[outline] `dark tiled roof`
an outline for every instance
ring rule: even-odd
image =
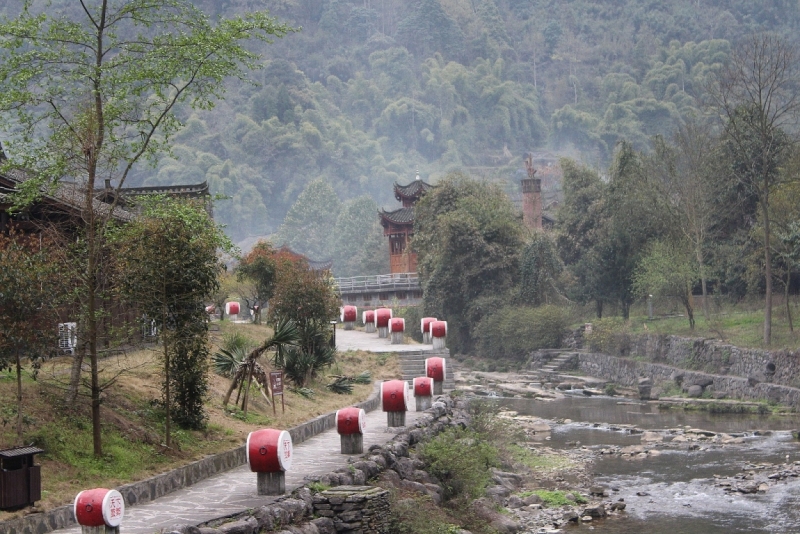
[[[421,180],[415,180],[407,185],[401,185],[395,182],[394,187],[395,195],[398,200],[414,198],[418,199],[421,195],[431,189],[433,186]]]
[[[19,448],[0,450],[0,457],[5,458],[11,458],[42,453],[46,452],[42,449],[34,447],[19,447]]]
[[[406,224],[413,223],[414,219],[414,209],[410,207],[404,207],[393,211],[380,210],[379,214],[383,221],[386,221],[397,224]]]
[[[195,196],[208,195],[209,189],[207,181],[198,184],[176,185],[159,186],[137,187],[123,187],[118,191],[124,196],[134,196],[158,194],[173,195]],[[98,188],[94,190],[100,192],[105,191],[105,188]]]
[[[54,190],[42,190],[42,199],[49,204],[66,208],[79,213],[83,210],[86,200],[85,191],[78,183],[62,181]],[[30,174],[18,169],[14,169],[0,176],[0,182],[8,182],[12,187],[30,179]],[[92,203],[95,213],[99,215],[108,215],[112,206],[94,198]],[[129,221],[134,219],[135,215],[117,206],[113,212],[113,217],[118,220]]]

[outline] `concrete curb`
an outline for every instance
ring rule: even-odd
[[[124,497],[126,505],[131,506],[148,502],[221,473],[243,465],[246,461],[245,446],[243,445],[234,449],[213,455],[161,474],[116,488]],[[33,514],[17,519],[0,522],[0,534],[42,534],[71,526],[76,524],[73,513],[73,504],[68,504],[40,514]],[[288,430],[295,445],[303,442],[318,434],[335,426],[335,412],[330,412],[300,424]],[[377,409],[380,405],[380,382],[376,381],[373,386],[373,390],[366,400],[353,405],[363,409],[367,412]]]

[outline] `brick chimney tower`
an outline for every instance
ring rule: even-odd
[[[525,164],[528,176],[528,178],[521,180],[522,190],[522,199],[523,221],[526,226],[531,229],[542,229],[542,210],[541,187],[541,179],[535,178],[536,171],[533,167],[532,153],[529,153],[525,160]]]

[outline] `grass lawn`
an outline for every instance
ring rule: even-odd
[[[325,388],[330,375],[354,375],[370,370],[373,381],[400,376],[398,359],[364,352],[339,353],[335,366],[326,370],[308,386],[316,393],[311,399],[286,390],[285,396],[286,413],[277,405],[277,415],[257,389],[251,392],[247,419],[234,404],[236,393],[232,397],[227,410],[222,408],[222,399],[229,385],[229,380],[209,372],[209,394],[206,407],[210,419],[205,431],[189,431],[173,428],[173,448],[164,447],[164,415],[160,406],[161,388],[160,346],[127,352],[101,360],[101,375],[107,379],[120,374],[118,381],[104,393],[102,403],[103,458],[95,458],[93,454],[89,398],[81,395],[73,406],[63,401],[68,380],[71,357],[61,357],[45,362],[35,382],[25,371],[23,389],[24,444],[39,446],[47,451],[36,459],[42,466],[43,496],[36,509],[48,509],[69,503],[80,490],[92,487],[113,487],[160,473],[209,455],[231,449],[242,444],[250,431],[265,427],[288,428],[314,417],[366,399],[372,391],[372,385],[355,385],[352,395],[336,395]],[[3,372],[0,378],[0,449],[12,447],[19,444],[16,433],[16,382],[14,374]],[[220,330],[212,333],[212,352],[216,351],[225,332],[239,331],[259,342],[272,334],[268,327],[249,324],[235,324],[225,321],[220,324]],[[0,521],[21,515],[24,511],[0,512]]]
[[[694,337],[715,338],[739,347],[764,348],[763,339],[763,328],[764,324],[763,301],[753,299],[734,304],[724,303],[711,306],[709,321],[705,317],[698,303],[694,313],[696,324],[695,329],[691,330],[683,308],[672,303],[666,303],[661,306],[655,306],[654,320],[649,320],[646,307],[642,302],[631,308],[630,330],[633,334],[646,332]],[[792,302],[791,309],[794,327],[794,332],[790,331],[786,310],[781,297],[776,295],[772,318],[772,342],[769,349],[800,349],[800,307]],[[587,323],[596,319],[588,314],[582,315]]]

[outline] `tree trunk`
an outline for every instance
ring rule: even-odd
[[[17,392],[17,422],[16,426],[17,434],[17,442],[19,446],[24,446],[23,433],[23,411],[22,400],[23,396],[22,385],[22,369],[20,352],[18,348],[15,353]]]
[[[253,373],[254,361],[248,367],[248,379],[246,387],[244,392],[243,405],[243,413],[246,421],[248,410],[248,401],[250,388],[251,388]]]
[[[702,309],[706,321],[710,320],[709,308],[708,304],[707,281],[705,271],[705,266],[701,247],[698,245],[696,248],[696,253],[700,276],[703,300]]]
[[[686,310],[690,326],[690,330],[694,331],[695,327],[694,311],[692,299],[691,288],[688,288],[686,296],[681,299],[683,303]]]
[[[761,203],[764,220],[764,248],[766,287],[764,319],[764,342],[765,346],[769,346],[771,342],[772,310],[772,277],[771,260],[770,237],[769,201],[767,195],[769,191],[765,191],[764,196]]]
[[[792,318],[790,302],[789,297],[789,292],[791,281],[791,269],[787,269],[787,273],[786,277],[784,293],[784,298],[786,309],[788,324],[790,332],[793,333],[793,322]]]
[[[79,391],[82,368],[82,364],[85,356],[85,345],[81,342],[80,348],[76,348],[72,364],[70,378],[70,382],[65,399],[68,405],[76,401]]]
[[[600,298],[595,301],[596,309],[596,315],[598,319],[602,319],[603,313],[603,302]]]
[[[164,351],[165,385],[164,395],[165,401],[165,443],[167,447],[171,447],[171,402],[170,379],[170,358],[169,351],[168,334],[164,333],[163,340]],[[162,323],[166,325],[166,322]]]

